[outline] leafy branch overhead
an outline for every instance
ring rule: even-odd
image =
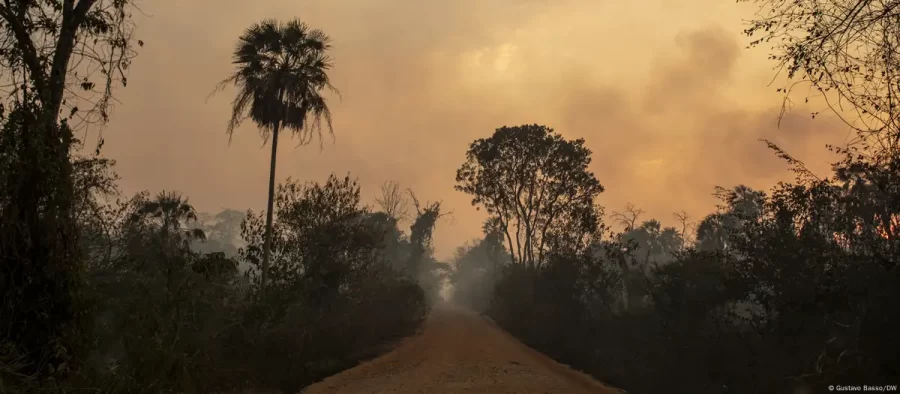
[[[0,87],[0,94],[4,95],[5,105],[26,100],[39,100],[50,114],[58,114],[70,120],[70,124],[76,128],[95,123],[106,123],[109,119],[109,112],[114,102],[113,94],[117,84],[127,85],[127,71],[136,54],[136,46],[143,46],[143,41],[136,39],[132,12],[137,9],[132,0],[70,0],[19,1],[5,0],[0,4],[0,22],[5,33],[0,42],[0,77],[16,82]]]
[[[760,3],[759,11],[744,32],[753,39],[751,46],[770,46],[774,49],[769,59],[776,61],[780,70],[785,73],[789,81],[785,87],[777,89],[785,94],[785,105],[789,105],[789,94],[800,84],[811,85],[813,92],[824,99],[835,113],[859,132],[858,141],[880,149],[895,150],[900,147],[900,52],[900,0],[737,0]]]

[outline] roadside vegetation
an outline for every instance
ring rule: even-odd
[[[0,71],[12,84],[4,85],[0,125],[0,393],[229,393],[255,389],[291,393],[384,351],[392,342],[415,332],[447,284],[452,285],[452,300],[486,315],[527,344],[556,359],[633,393],[790,393],[842,384],[897,384],[900,363],[900,155],[898,1],[825,1],[761,2],[761,14],[746,33],[773,47],[773,58],[788,70],[787,98],[799,83],[854,109],[835,110],[858,134],[850,145],[830,148],[841,157],[830,174],[815,174],[775,144],[768,145],[797,176],[763,191],[736,184],[715,190],[722,203],[706,217],[649,218],[637,207],[601,207],[602,178],[589,169],[594,158],[584,139],[568,139],[544,124],[508,125],[472,142],[456,174],[456,188],[487,214],[482,237],[460,247],[451,262],[434,258],[431,236],[447,212],[439,202],[420,201],[412,191],[386,180],[374,206],[364,205],[360,185],[351,174],[332,175],[325,180],[276,182],[277,143],[286,136],[306,145],[333,133],[328,98],[338,93],[331,81],[330,37],[298,20],[264,20],[239,35],[233,54],[234,71],[218,88],[236,87],[227,134],[249,119],[272,150],[266,211],[197,212],[187,197],[175,191],[148,191],[126,196],[118,189],[114,161],[79,142],[76,131],[106,123],[117,90],[126,86],[128,68],[144,44],[134,36],[132,0],[52,0],[0,2]]]

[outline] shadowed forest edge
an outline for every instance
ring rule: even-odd
[[[772,45],[775,60],[788,72],[787,96],[798,82],[854,108],[861,121],[847,120],[858,137],[847,146],[829,147],[837,158],[830,176],[812,173],[777,145],[768,144],[797,177],[762,191],[739,185],[715,190],[722,203],[703,219],[674,214],[672,228],[644,215],[639,207],[605,208],[599,204],[605,186],[589,168],[593,157],[586,140],[565,138],[546,125],[503,126],[470,143],[456,174],[456,190],[472,197],[472,205],[487,213],[482,236],[461,247],[449,262],[433,256],[432,232],[450,212],[392,181],[384,182],[374,206],[363,205],[363,193],[353,175],[333,175],[325,180],[275,182],[278,136],[310,143],[333,133],[327,96],[337,92],[327,75],[332,65],[329,36],[298,21],[262,21],[241,34],[234,52],[235,71],[216,90],[234,93],[228,135],[246,119],[256,124],[272,151],[267,211],[197,213],[186,196],[170,191],[124,196],[118,189],[113,160],[79,142],[76,131],[106,124],[114,92],[127,84],[126,71],[143,43],[135,37],[129,0],[52,0],[0,2],[0,62],[5,84],[0,149],[0,392],[224,393],[258,389],[292,393],[382,352],[386,345],[415,332],[433,304],[444,296],[486,315],[529,346],[609,384],[636,393],[741,393],[819,391],[832,384],[897,384],[900,373],[900,276],[895,265],[900,258],[900,107],[900,1],[762,2],[761,16],[745,32],[760,44]]]

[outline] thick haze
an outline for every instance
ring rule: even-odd
[[[231,70],[231,50],[246,26],[265,18],[299,18],[333,36],[335,67],[331,77],[344,98],[331,100],[336,140],[300,148],[283,138],[278,157],[278,181],[288,178],[322,181],[330,173],[357,175],[370,202],[383,180],[392,179],[414,189],[421,200],[441,200],[454,216],[439,223],[435,238],[437,255],[447,257],[456,246],[479,235],[483,214],[471,207],[467,196],[453,190],[455,171],[472,139],[489,136],[497,126],[531,123],[547,124],[569,138],[583,137],[594,152],[593,169],[607,190],[601,201],[609,212],[632,202],[669,224],[675,211],[687,210],[696,220],[714,208],[713,186],[742,183],[765,188],[788,176],[784,165],[756,139],[772,138],[818,171],[827,170],[826,142],[842,142],[846,129],[825,118],[810,121],[807,110],[796,108],[778,130],[776,126],[780,98],[768,84],[774,75],[765,50],[745,50],[741,19],[751,17],[754,7],[727,0],[651,0],[635,2],[600,0],[288,0],[153,0],[144,3],[138,32],[145,45],[130,72],[128,87],[119,91],[119,103],[105,132],[104,154],[117,160],[124,192],[174,190],[184,192],[199,211],[216,211],[223,207],[257,210],[265,206],[269,154],[251,122],[237,131],[230,147],[225,131],[232,91],[227,90],[207,101],[208,94]]]

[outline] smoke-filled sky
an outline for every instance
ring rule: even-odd
[[[137,18],[139,38],[146,42],[130,71],[128,88],[120,90],[112,121],[105,130],[104,155],[116,159],[124,192],[179,190],[201,211],[217,211],[222,207],[257,210],[265,207],[269,153],[251,122],[238,129],[230,146],[225,131],[233,89],[207,99],[217,83],[231,72],[231,52],[238,36],[251,24],[265,18],[299,18],[332,36],[335,67],[331,76],[343,99],[332,98],[335,139],[300,148],[284,138],[279,150],[277,179],[324,180],[330,172],[358,176],[366,199],[371,201],[383,180],[393,180],[413,189],[421,200],[440,201],[454,214],[438,224],[434,244],[439,258],[451,255],[456,246],[479,235],[483,214],[469,205],[469,197],[453,190],[455,173],[471,140],[488,136],[499,126],[537,123],[549,125],[569,138],[583,137],[594,153],[592,168],[607,190],[600,201],[611,212],[631,202],[665,223],[672,223],[672,212],[685,210],[698,220],[714,208],[713,186],[743,184],[766,188],[790,176],[783,164],[756,139],[772,138],[818,171],[827,171],[829,159],[824,144],[843,141],[847,129],[826,117],[811,120],[807,109],[796,107],[777,129],[781,98],[769,84],[775,72],[765,50],[744,50],[748,39],[740,33],[756,6],[725,0],[656,0],[634,1],[588,0],[154,0],[142,4],[143,15]]]

